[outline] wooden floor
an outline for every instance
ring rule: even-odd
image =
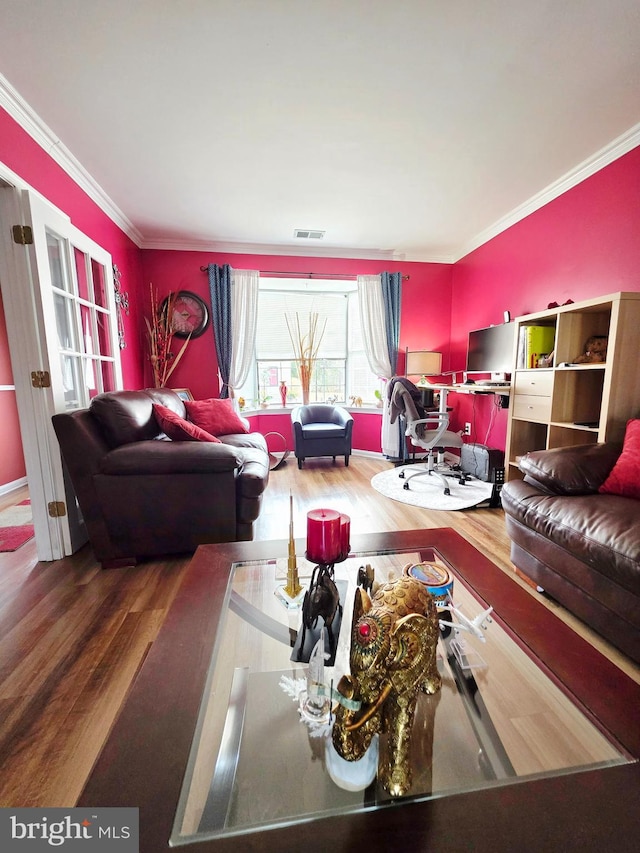
[[[49,563],[38,563],[33,540],[14,552],[0,554],[0,806],[73,806],[129,687],[154,640],[178,588],[190,558],[150,561],[133,568],[101,571],[87,546],[71,558]],[[370,478],[391,463],[362,456],[352,456],[349,468],[328,459],[309,460],[301,472],[292,459],[272,474],[255,535],[255,539],[287,539],[290,490],[295,500],[295,536],[305,537],[307,510],[325,505],[350,515],[353,533],[420,528],[452,527],[531,593],[538,594],[514,574],[501,509],[473,509],[460,512],[431,512],[388,500],[370,488]],[[640,670],[552,601],[542,600],[640,683]],[[26,489],[0,499],[0,509],[27,496]]]

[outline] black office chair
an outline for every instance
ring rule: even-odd
[[[345,455],[345,466],[348,466],[352,447],[353,418],[344,408],[326,404],[309,404],[294,408],[291,415],[295,455],[298,461],[298,468],[301,469],[306,458],[332,456],[335,463],[336,456]]]

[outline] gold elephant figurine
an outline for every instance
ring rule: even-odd
[[[433,597],[418,580],[405,576],[380,586],[372,598],[360,588],[356,589],[352,627],[350,658],[351,674],[342,676],[337,689],[346,698],[361,702],[359,711],[348,710],[341,704],[338,708],[332,734],[333,745],[340,756],[349,761],[356,761],[365,754],[375,733],[387,733],[387,749],[379,759],[378,777],[384,788],[394,797],[403,796],[411,787],[410,745],[412,725],[419,691],[434,695],[441,687],[441,678],[437,668],[436,652],[439,635],[438,615]]]

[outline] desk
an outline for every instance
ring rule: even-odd
[[[439,391],[452,392],[464,394],[483,395],[498,395],[502,398],[501,401],[502,408],[507,409],[509,406],[510,394],[512,389],[512,385],[498,386],[490,386],[477,383],[465,384],[467,383],[452,384],[420,383],[416,386],[422,393],[422,403],[424,407],[433,406],[433,393]]]
[[[435,391],[444,390],[450,392],[473,394],[495,394],[509,396],[512,389],[511,385],[492,386],[475,383],[468,384],[464,383],[449,384],[423,383],[419,383],[416,387],[422,391],[426,391],[431,390]]]

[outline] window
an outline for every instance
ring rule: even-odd
[[[356,282],[350,281],[264,278],[260,280],[256,342],[253,368],[244,386],[237,390],[237,395],[244,397],[249,406],[264,402],[271,405],[280,405],[279,387],[282,381],[286,382],[288,403],[302,402],[302,391],[289,330],[297,337],[297,321],[303,335],[308,333],[310,313],[318,314],[318,336],[324,330],[311,380],[310,402],[334,402],[347,405],[351,397],[360,397],[365,405],[375,405],[375,390],[381,391],[382,381],[371,372],[366,357],[361,333]]]

